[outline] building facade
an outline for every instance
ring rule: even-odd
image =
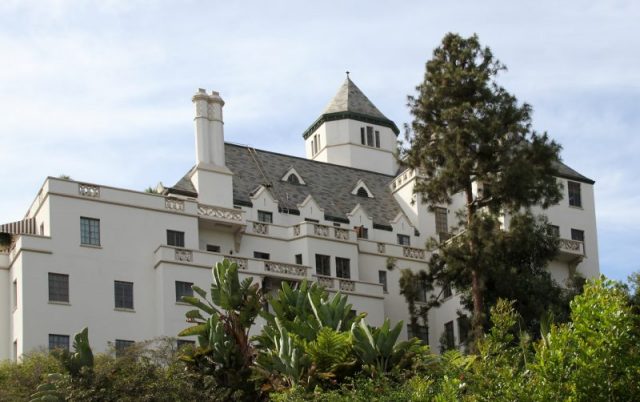
[[[15,358],[37,347],[68,347],[73,334],[88,325],[94,350],[105,351],[111,343],[119,348],[134,342],[162,336],[174,336],[187,325],[183,316],[190,309],[179,298],[190,293],[192,283],[207,289],[211,281],[211,266],[226,257],[238,263],[242,277],[251,277],[267,291],[278,289],[282,281],[296,282],[305,279],[324,285],[330,293],[346,293],[356,312],[366,312],[370,325],[381,325],[385,317],[408,322],[408,309],[398,285],[401,269],[423,270],[431,253],[424,248],[428,238],[451,235],[455,212],[464,206],[462,197],[455,197],[451,205],[437,205],[432,211],[413,194],[417,172],[399,169],[394,155],[399,131],[395,123],[383,115],[348,77],[334,98],[303,135],[307,159],[224,143],[223,100],[218,93],[199,90],[192,98],[195,108],[196,163],[176,185],[150,193],[50,177],[46,179],[22,221],[0,225],[6,245],[0,253],[0,359]],[[559,256],[548,266],[553,278],[562,283],[575,271],[589,278],[599,274],[593,187],[594,182],[562,164],[557,178],[564,184],[565,198],[545,212],[561,236]],[[428,331],[410,335],[406,325],[402,336],[416,335],[425,339],[436,351],[443,333],[459,343],[461,334],[455,319],[461,303],[454,290],[439,308],[430,311]]]

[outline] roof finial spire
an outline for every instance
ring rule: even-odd
[[[346,73],[348,80],[349,78],[350,71],[348,71],[347,69]]]

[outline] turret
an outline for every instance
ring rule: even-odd
[[[397,144],[397,137],[399,131],[395,123],[382,114],[347,75],[346,79],[320,116],[303,134],[307,158],[352,167],[393,175],[397,173],[398,166],[394,154]]]

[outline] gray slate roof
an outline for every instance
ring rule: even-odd
[[[389,127],[397,136],[400,131],[394,122],[386,117],[348,77],[346,79],[336,94],[326,107],[320,116],[303,134],[303,138],[307,138],[324,122],[337,120],[348,119]]]
[[[387,119],[356,85],[355,85],[348,76],[334,97],[324,109],[323,114],[343,112],[351,112],[378,118],[383,119]]]
[[[255,154],[261,169],[251,155],[249,147],[226,143],[225,150],[227,167],[233,172],[233,202],[238,205],[251,205],[251,195],[262,185],[271,184],[270,192],[279,202],[279,208],[297,211],[300,205],[310,194],[324,211],[326,217],[333,220],[345,220],[350,212],[360,203],[372,218],[375,224],[387,226],[402,211],[391,194],[388,184],[395,178],[393,176],[337,165],[261,150],[255,150]],[[191,171],[169,190],[187,195],[197,193],[190,179]],[[292,166],[302,178],[306,185],[293,184],[280,180]],[[360,179],[373,194],[374,198],[366,198],[350,194]],[[266,178],[259,171],[265,172]]]
[[[257,150],[249,147],[225,143],[226,166],[233,172],[233,200],[236,205],[251,205],[251,197],[261,185],[271,185],[269,189],[274,198],[278,200],[280,209],[298,211],[298,207],[310,194],[324,211],[327,219],[342,221],[346,220],[348,214],[360,203],[371,216],[375,225],[387,226],[402,211],[390,192],[389,183],[395,178],[393,176],[281,154],[263,150]],[[197,197],[197,191],[190,180],[193,168],[170,189],[169,192]],[[560,177],[571,179],[592,184],[595,182],[562,163],[561,162],[558,168]],[[296,185],[281,180],[292,166],[307,185]],[[361,197],[350,194],[361,179],[373,194],[374,198]],[[255,151],[253,158],[250,150]]]

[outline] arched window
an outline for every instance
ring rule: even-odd
[[[362,197],[369,198],[369,194],[365,188],[364,187],[360,187],[357,192],[356,195]]]

